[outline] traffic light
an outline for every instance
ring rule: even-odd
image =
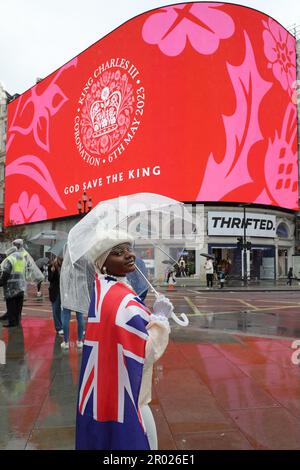
[[[248,241],[246,244],[246,248],[247,250],[251,250],[251,244],[252,246],[251,242]]]
[[[241,250],[243,249],[243,237],[237,237],[237,248]]]

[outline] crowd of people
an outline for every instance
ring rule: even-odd
[[[230,274],[232,266],[230,258],[228,256],[225,258],[216,258],[214,254],[202,254],[206,259],[203,266],[206,277],[206,288],[209,289],[213,288],[214,286],[218,286],[219,288],[223,288]]]
[[[54,327],[57,334],[63,336],[64,340],[61,345],[62,349],[69,349],[70,325],[72,309],[75,313],[77,321],[77,339],[76,344],[78,348],[82,348],[85,331],[84,316],[88,314],[90,299],[95,273],[95,269],[91,262],[86,258],[77,262],[74,267],[70,261],[69,253],[66,246],[65,251],[66,260],[63,264],[63,256],[52,256],[52,259],[46,257],[40,258],[35,262],[26,250],[22,238],[12,241],[12,246],[8,248],[2,258],[0,265],[0,284],[3,288],[6,302],[6,311],[0,318],[1,322],[8,320],[7,324],[1,325],[7,328],[20,326],[22,309],[28,281],[34,282],[37,288],[36,297],[42,298],[42,284],[48,280],[49,299],[51,303]],[[135,271],[127,274],[127,279],[143,302],[148,292],[148,286],[144,279]],[[77,288],[80,278],[90,279],[88,289],[83,297]],[[140,258],[136,258],[136,264],[146,278],[147,274],[144,261]]]
[[[231,264],[229,259],[222,260],[218,263],[213,255],[205,254],[206,259],[204,263],[203,267],[205,274],[207,289],[212,288],[217,285],[221,288],[223,288],[228,275],[230,271]],[[190,276],[189,264],[187,260],[182,256],[180,256],[179,260],[171,264],[173,262],[168,263],[165,273],[165,280],[166,284],[176,284],[176,278],[186,277]]]

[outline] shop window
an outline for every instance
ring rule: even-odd
[[[147,277],[149,281],[153,280],[155,271],[154,249],[153,245],[149,246],[141,246],[135,245],[134,248],[134,252],[136,256],[136,257],[140,258],[144,261],[147,273]]]
[[[295,231],[295,239],[298,241],[300,241],[300,220],[297,216],[296,220]],[[299,248],[300,250],[300,247]]]
[[[137,237],[146,238],[159,238],[159,232],[157,227],[153,222],[152,224],[150,219],[144,218],[145,219],[140,222],[134,221],[129,224],[130,233],[132,233],[136,232],[137,236]]]
[[[182,247],[170,247],[169,252],[171,257],[179,263],[180,263],[181,258],[184,262],[184,269],[186,276],[190,276],[195,274],[195,250],[182,249]],[[176,276],[179,277],[181,276],[180,269],[179,264],[175,266],[176,272]]]
[[[146,259],[154,259],[154,247],[152,246],[144,247],[136,245],[134,248],[134,250],[135,254],[145,260]]]
[[[276,233],[279,238],[288,238],[289,236],[289,230],[286,224],[284,223],[280,223],[277,228]]]
[[[188,220],[186,220],[178,218],[174,218],[168,222],[164,224],[163,229],[164,237],[162,238],[176,238],[189,237],[193,236],[198,233],[197,232],[197,225],[193,223]]]

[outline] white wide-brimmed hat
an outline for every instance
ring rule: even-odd
[[[105,231],[96,228],[97,232],[97,240],[95,244],[90,249],[87,254],[90,261],[94,263],[102,255],[106,254],[106,256],[103,262],[104,262],[110,251],[114,247],[123,243],[133,243],[134,239],[130,234],[124,231],[120,230],[111,230]]]

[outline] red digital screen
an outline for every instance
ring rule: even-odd
[[[295,39],[275,20],[253,9],[231,4],[195,2],[156,9],[132,19],[99,41],[9,104],[8,113],[5,208],[5,225],[19,224],[78,214],[78,203],[84,191],[91,205],[118,196],[142,191],[159,193],[183,201],[217,201],[257,203],[293,209],[298,209],[298,178],[297,123],[295,91],[296,69]]]

